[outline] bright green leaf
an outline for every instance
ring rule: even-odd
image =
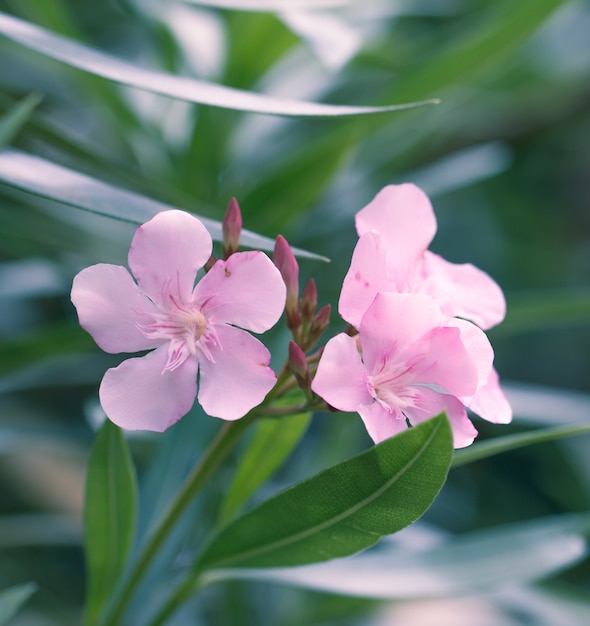
[[[326,117],[382,113],[412,108],[433,102],[410,103],[380,107],[333,105],[279,98],[232,88],[209,82],[147,69],[133,64],[9,15],[0,12],[0,34],[42,54],[88,72],[119,83],[186,101],[235,110],[285,116]]]
[[[38,157],[19,151],[10,149],[0,152],[0,182],[4,183],[30,193],[80,209],[129,222],[140,224],[150,219],[158,212],[176,208],[129,191],[123,190]],[[274,250],[274,240],[243,229],[240,242],[246,246],[266,250]],[[216,242],[223,239],[221,222],[198,216]],[[321,260],[326,258],[303,250],[293,248],[295,255]]]
[[[137,488],[134,466],[121,430],[107,419],[96,437],[90,456],[86,484],[86,496],[84,516],[85,522],[85,543],[88,584],[87,603],[85,617],[86,625],[95,624],[99,615],[111,597],[121,571],[125,564],[134,539],[137,509]]]
[[[381,536],[393,533],[415,521],[428,509],[444,483],[452,455],[452,436],[446,416],[440,415],[284,491],[227,525],[212,541],[196,564],[197,570],[236,566],[247,567],[291,566],[322,561],[355,553],[374,544]]]
[[[0,148],[9,144],[29,118],[42,99],[40,95],[33,93],[17,103],[0,118]]]
[[[265,419],[258,421],[252,438],[246,451],[241,460],[237,472],[224,500],[220,517],[222,521],[227,521],[254,492],[257,488],[273,474],[289,455],[300,440],[307,428],[311,417],[311,413],[306,413],[277,419]]]
[[[557,440],[563,438],[586,434],[590,433],[590,424],[582,424],[548,428],[500,437],[474,444],[467,448],[456,451],[452,463],[452,467],[456,467],[504,452],[535,444]]]
[[[577,563],[588,553],[588,547],[583,535],[590,529],[590,518],[586,516],[560,516],[473,532],[456,538],[441,539],[437,544],[419,548],[406,547],[401,543],[383,547],[377,552],[296,568],[229,569],[212,572],[206,576],[208,583],[233,578],[263,580],[334,593],[371,598],[398,599],[433,597],[449,597],[453,595],[486,592],[511,584],[522,584],[545,578]]]
[[[0,626],[7,624],[22,606],[37,589],[36,583],[26,583],[18,586],[11,587],[0,592]]]

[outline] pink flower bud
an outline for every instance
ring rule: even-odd
[[[289,346],[289,364],[292,372],[301,388],[304,389],[309,389],[311,385],[311,380],[309,370],[308,362],[304,352],[299,345],[293,341],[290,341]]]
[[[229,203],[222,223],[223,233],[223,242],[222,247],[225,260],[234,253],[238,251],[239,247],[240,236],[242,228],[242,217],[239,205],[236,199],[232,198]]]
[[[312,320],[308,335],[309,342],[316,342],[329,325],[331,310],[331,305],[328,304],[321,308]]]
[[[304,321],[310,323],[317,307],[317,288],[313,278],[308,281],[303,291],[300,304],[301,308],[301,314]]]
[[[299,288],[299,267],[291,249],[287,241],[282,235],[278,235],[276,241],[273,256],[273,262],[279,270],[287,289],[286,310],[287,324],[290,329],[294,329],[299,327],[301,323],[298,300]]]

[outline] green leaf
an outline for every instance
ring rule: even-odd
[[[242,458],[237,472],[224,500],[221,511],[220,518],[222,522],[227,521],[254,492],[257,488],[273,474],[289,455],[305,433],[311,417],[310,412],[278,419],[264,419],[257,422],[253,436],[245,453]]]
[[[197,570],[234,566],[249,567],[291,566],[322,561],[351,554],[373,545],[382,535],[393,533],[417,520],[429,507],[444,483],[452,455],[452,435],[446,416],[440,415],[286,490],[270,499],[223,528],[195,564]]]
[[[433,101],[384,106],[380,107],[333,105],[278,98],[232,88],[209,82],[147,69],[133,64],[4,13],[0,13],[0,34],[42,54],[92,74],[130,86],[186,101],[235,110],[285,116],[326,117],[380,113],[402,110],[433,103]]]
[[[140,224],[150,219],[158,212],[177,208],[126,190],[120,189],[103,182],[32,155],[16,150],[11,149],[0,152],[0,182],[33,194],[80,209],[129,222]],[[243,229],[240,242],[245,246],[270,251],[274,249],[274,240]],[[215,220],[197,216],[202,221],[214,240],[221,241],[223,237],[221,223]],[[321,260],[328,260],[326,258],[303,250],[292,248],[297,256]]]
[[[506,320],[494,330],[494,336],[543,330],[550,328],[561,328],[565,326],[587,326],[590,321],[590,290],[573,290],[550,290],[509,298]]]
[[[234,569],[214,571],[205,576],[208,583],[229,579],[254,579],[287,584],[315,590],[369,598],[398,599],[441,597],[490,591],[508,585],[527,583],[545,578],[577,563],[587,555],[588,547],[583,534],[589,531],[590,519],[587,515],[575,516],[554,517],[474,532],[455,538],[440,540],[437,544],[419,548],[406,548],[401,541],[394,545],[382,546],[377,552],[296,568]]]
[[[456,451],[453,458],[452,467],[456,467],[492,456],[497,454],[535,444],[557,440],[563,438],[586,434],[590,433],[590,424],[555,427],[500,437],[472,445],[467,448]]]
[[[11,587],[0,592],[0,626],[7,624],[18,611],[21,607],[37,589],[36,583],[26,583],[21,585]]]
[[[0,118],[0,149],[9,144],[27,121],[42,99],[40,95],[32,93],[15,105]]]
[[[287,10],[296,11],[322,10],[350,5],[355,0],[186,0],[190,3],[209,7],[245,11],[266,11],[279,12]]]
[[[85,546],[88,580],[88,590],[85,623],[89,625],[96,623],[99,615],[111,597],[119,576],[125,564],[134,539],[137,508],[137,489],[135,471],[129,451],[121,430],[107,419],[96,437],[90,456],[86,484],[86,497],[84,514],[85,526]]]
[[[449,38],[450,46],[425,60],[417,59],[418,65],[415,71],[407,74],[407,78],[395,86],[395,93],[402,98],[426,97],[431,93],[438,93],[449,86],[467,83],[468,77],[479,74],[502,61],[535,32],[559,6],[565,4],[565,0],[539,0],[515,3],[510,0],[503,2],[491,3],[472,20],[464,25],[462,31]]]

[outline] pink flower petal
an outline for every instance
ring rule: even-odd
[[[371,230],[377,230],[385,240],[389,252],[390,267],[403,274],[407,273],[427,248],[436,233],[436,219],[430,201],[423,191],[413,184],[389,185],[381,190],[371,202],[356,214],[356,227],[359,237]]]
[[[367,375],[360,356],[355,339],[342,333],[328,341],[320,360],[317,371],[312,383],[312,390],[330,405],[342,411],[358,411],[360,405],[371,403],[373,400],[368,388]]]
[[[368,372],[372,375],[379,369],[384,360],[396,361],[399,354],[433,329],[439,327],[446,321],[435,301],[428,297],[420,294],[409,294],[383,293],[377,295],[363,317],[360,326],[360,334],[363,353],[363,360]]]
[[[205,412],[209,415],[227,420],[235,420],[242,417],[253,408],[262,402],[275,383],[276,375],[268,366],[270,359],[270,353],[264,345],[246,332],[228,325],[215,325],[215,331],[218,344],[209,344],[210,360],[203,355],[199,355],[199,368],[200,374],[198,399]]]
[[[117,368],[107,370],[101,384],[99,392],[101,404],[109,419],[122,428],[130,430],[148,430],[162,432],[184,416],[192,407],[196,394],[197,358],[189,358],[173,371],[163,371],[168,357],[168,346],[166,345],[142,357],[129,359],[120,364]]]
[[[193,289],[197,271],[204,265],[211,255],[212,247],[211,237],[206,229],[198,219],[188,213],[176,209],[159,213],[149,221],[138,228],[133,238],[128,257],[129,266],[139,285],[146,294],[158,304],[163,304],[171,296],[188,302]]]
[[[359,328],[362,317],[379,291],[398,291],[388,278],[387,273],[387,252],[385,242],[379,233],[372,231],[361,236],[354,250],[350,268],[344,280],[339,301],[339,312],[343,319],[357,328]]]
[[[414,405],[403,410],[413,426],[445,411],[449,419],[453,435],[454,448],[460,448],[465,447],[471,444],[477,435],[477,431],[467,416],[464,405],[454,396],[439,393],[426,387],[415,387]]]
[[[425,282],[424,288],[427,293],[437,300],[443,312],[450,317],[459,317],[470,320],[485,330],[497,325],[504,319],[506,312],[506,302],[502,291],[496,282],[486,273],[470,264],[454,264],[431,252],[426,251],[421,269]]]
[[[476,325],[468,321],[456,318],[448,318],[447,326],[458,328],[461,334],[462,342],[474,364],[477,369],[478,375],[477,389],[487,384],[493,365],[494,354],[493,349],[486,334]],[[464,403],[468,405],[472,394],[461,394],[460,398]]]
[[[71,294],[72,301],[77,310],[80,324],[94,339],[101,349],[109,353],[132,352],[154,348],[162,344],[162,340],[149,339],[138,329],[138,325],[149,323],[157,309],[149,299],[143,295],[129,273],[124,267],[106,264],[99,264],[84,269],[74,278]]]
[[[493,423],[504,424],[510,423],[512,419],[512,410],[505,395],[500,386],[497,371],[492,368],[487,382],[476,393],[469,404],[469,408],[481,418]]]
[[[266,255],[260,251],[249,251],[232,254],[226,261],[217,261],[208,273],[202,278],[194,289],[193,302],[200,308],[207,319],[212,323],[231,324],[255,332],[264,332],[273,326],[279,319],[285,306],[286,288],[279,271]]]
[[[372,403],[358,407],[358,411],[361,417],[369,435],[376,444],[381,442],[407,429],[407,425],[405,417],[400,410],[389,411],[378,402]]]
[[[479,373],[471,355],[464,345],[460,329],[453,327],[441,327],[428,332],[419,340],[407,348],[400,357],[406,362],[417,362],[406,375],[413,383],[439,386],[447,392],[456,396],[468,396],[476,392],[479,381]]]

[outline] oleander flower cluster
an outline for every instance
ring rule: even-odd
[[[338,311],[349,327],[317,351],[316,343],[329,325],[330,305],[317,309],[318,293],[312,278],[299,297],[299,268],[291,247],[279,234],[272,260],[260,250],[238,252],[242,220],[237,202],[231,201],[224,222],[223,260],[212,257],[212,238],[199,218],[177,209],[160,213],[135,231],[128,257],[130,272],[122,266],[99,264],[84,269],[75,277],[71,295],[81,323],[104,351],[111,353],[148,352],[128,359],[105,373],[99,389],[100,402],[107,416],[122,428],[164,431],[191,410],[196,399],[208,415],[226,420],[238,420],[264,402],[272,388],[277,399],[298,384],[306,400],[294,411],[328,408],[359,413],[372,440],[379,442],[444,411],[452,426],[455,447],[466,447],[478,436],[467,410],[490,422],[508,423],[512,414],[493,365],[494,352],[484,331],[503,320],[506,307],[502,290],[487,274],[470,264],[453,264],[428,250],[438,225],[428,197],[413,184],[387,186],[356,215],[357,243],[341,290]],[[270,366],[271,354],[264,344],[249,333],[263,333],[275,325],[283,313],[293,338],[279,382]],[[282,406],[269,414],[278,415],[288,410]]]
[[[311,389],[335,409],[359,413],[372,439],[377,443],[443,411],[447,413],[453,430],[455,447],[464,447],[473,442],[477,432],[467,414],[467,408],[489,422],[506,423],[511,420],[511,409],[500,387],[497,373],[493,367],[493,350],[484,332],[502,320],[505,314],[505,301],[501,289],[487,274],[470,264],[453,264],[428,250],[437,226],[432,206],[426,195],[413,184],[387,186],[356,215],[356,227],[359,237],[339,300],[339,314],[355,329],[350,333],[342,333],[327,341]]]

